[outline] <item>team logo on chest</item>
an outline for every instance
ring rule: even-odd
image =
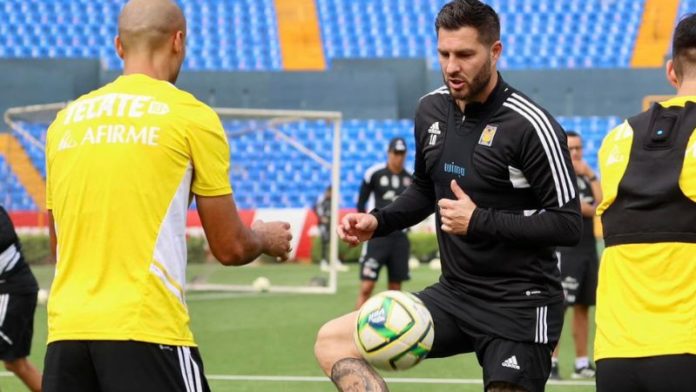
[[[496,125],[492,125],[488,124],[484,129],[481,134],[478,144],[487,146],[491,146],[496,133],[498,127]]]
[[[430,135],[428,144],[432,146],[436,144],[438,135],[442,134],[441,133],[439,126],[439,122],[435,122],[429,127],[428,132]]]

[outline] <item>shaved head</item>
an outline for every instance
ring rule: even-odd
[[[135,73],[145,74],[157,79],[175,83],[185,58],[186,22],[182,11],[176,3],[170,0],[131,0],[123,7],[118,20],[118,35],[115,39],[116,50],[120,58],[124,59],[124,75]]]
[[[174,34],[180,31],[185,33],[186,25],[183,13],[177,4],[170,0],[131,0],[123,7],[118,20],[118,33],[125,52],[138,51],[150,52],[162,48]]]

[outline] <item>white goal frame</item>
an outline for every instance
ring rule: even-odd
[[[277,136],[283,139],[295,148],[326,167],[330,165],[332,193],[331,204],[332,228],[330,232],[329,255],[329,277],[327,286],[318,287],[314,286],[286,286],[272,285],[262,290],[274,293],[327,294],[335,294],[337,290],[337,280],[339,263],[338,258],[338,233],[333,229],[338,223],[339,215],[341,155],[342,113],[337,111],[282,110],[274,109],[260,109],[219,107],[213,109],[220,116],[233,116],[238,118],[259,119],[263,118],[270,120],[269,128]],[[291,137],[274,128],[272,125],[303,120],[328,120],[333,123],[332,162],[328,163]],[[13,131],[20,134],[36,147],[45,151],[45,146],[22,127],[20,118],[24,117],[28,121],[44,121],[50,123],[55,117],[56,113],[65,107],[70,102],[60,102],[8,108],[4,114],[4,119]],[[187,291],[257,292],[261,290],[251,285],[234,285],[186,282]]]

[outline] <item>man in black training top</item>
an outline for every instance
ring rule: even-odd
[[[566,306],[573,308],[572,334],[575,347],[575,364],[571,379],[589,379],[595,377],[595,369],[589,360],[588,353],[589,319],[589,307],[595,306],[599,264],[597,253],[593,219],[597,208],[602,198],[601,186],[595,173],[583,158],[583,142],[581,136],[573,131],[567,131],[567,142],[574,170],[577,177],[577,186],[583,220],[583,229],[580,243],[573,247],[561,247],[557,249],[563,289],[565,294]],[[561,379],[558,364],[558,346],[553,355],[550,379]]]
[[[21,246],[10,217],[4,208],[0,205],[0,358],[4,363],[5,367],[22,380],[30,391],[41,391],[41,375],[28,359],[32,342],[34,314],[37,302],[38,284],[23,256]]]
[[[409,266],[410,244],[406,233],[401,230],[397,230],[384,237],[372,239],[365,244],[360,259],[360,276],[361,284],[356,303],[357,310],[372,294],[382,266],[386,265],[388,270],[388,290],[400,290],[402,282],[409,279]],[[357,206],[357,211],[363,213],[372,208],[382,209],[394,201],[412,183],[412,176],[403,168],[407,149],[405,140],[401,138],[394,138],[389,142],[387,163],[378,163],[367,170],[360,188]]]
[[[554,247],[573,245],[579,241],[582,223],[575,187],[576,179],[571,165],[564,131],[548,113],[505,82],[497,72],[496,64],[502,52],[499,18],[492,8],[476,0],[460,0],[445,4],[435,22],[440,65],[446,85],[421,98],[415,120],[416,159],[414,182],[393,204],[369,214],[347,214],[337,229],[343,241],[354,244],[411,226],[436,211],[437,232],[442,264],[442,274],[439,282],[416,294],[425,304],[434,319],[435,336],[430,359],[475,351],[483,370],[484,388],[490,392],[513,391],[543,391],[551,368],[551,354],[558,340],[563,320],[563,295]],[[384,380],[360,357],[352,337],[357,311],[326,323],[318,333],[315,353],[323,370],[341,390],[388,390]]]

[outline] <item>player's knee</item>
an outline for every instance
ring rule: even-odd
[[[323,325],[319,330],[316,337],[314,349],[315,355],[320,362],[327,352],[331,350],[332,346],[335,345],[336,341],[338,337],[337,326],[335,320],[331,320]]]
[[[351,319],[355,317],[351,315],[347,315],[328,322],[322,326],[317,334],[314,349],[315,356],[321,367],[325,371],[328,376],[333,365],[337,360],[348,357],[354,357],[357,355],[352,338]]]
[[[491,382],[486,389],[486,392],[529,392],[523,388],[518,385],[506,382]]]

